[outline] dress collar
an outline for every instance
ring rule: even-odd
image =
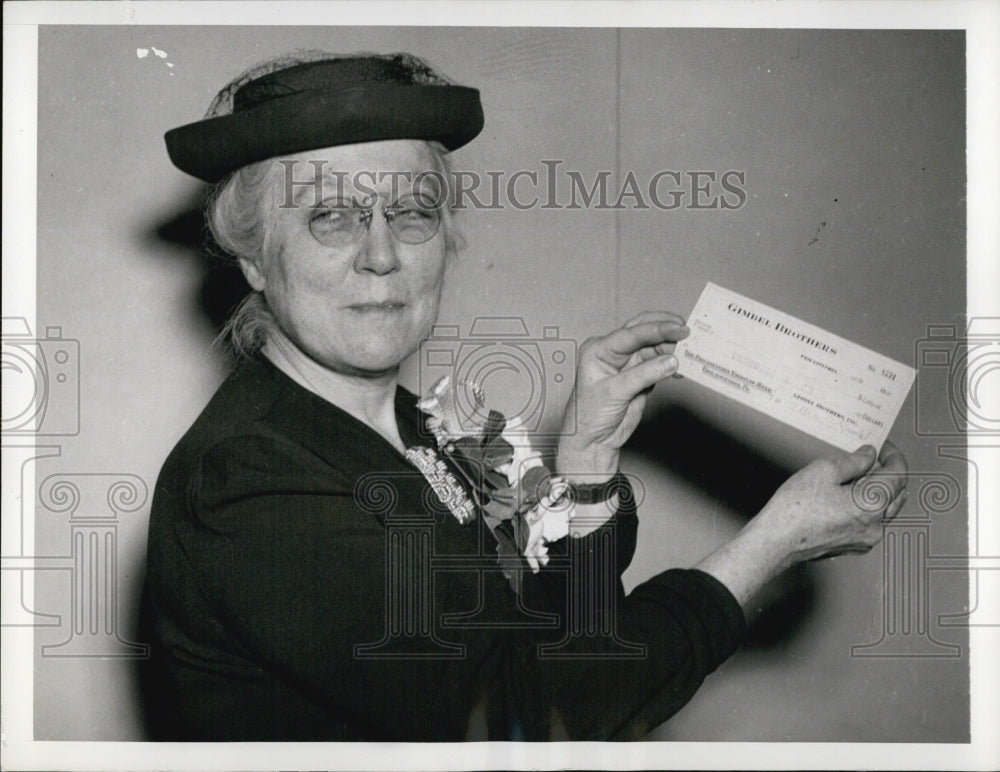
[[[350,448],[360,461],[365,458],[384,460],[387,454],[396,456],[409,468],[404,456],[378,432],[342,408],[301,383],[262,354],[258,354],[236,377],[263,381],[270,396],[265,411],[273,422],[290,430],[300,441],[304,441],[319,456],[329,460],[337,457],[342,460],[345,447]],[[417,408],[418,397],[408,390],[397,385],[394,401],[397,426],[405,446],[434,445],[433,434],[426,425],[427,416]]]

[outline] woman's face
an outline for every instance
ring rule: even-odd
[[[438,310],[446,257],[444,224],[424,243],[406,243],[394,234],[382,210],[413,205],[413,179],[427,189],[428,170],[438,176],[432,152],[425,142],[414,140],[393,140],[334,147],[284,157],[273,165],[265,199],[268,234],[263,266],[244,261],[243,267],[251,286],[263,292],[279,326],[309,357],[335,371],[359,375],[375,375],[391,372],[429,335]],[[354,244],[326,236],[340,213],[316,206],[321,203],[370,202],[370,191],[378,195],[368,227]]]

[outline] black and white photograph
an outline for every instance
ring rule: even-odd
[[[4,4],[3,495],[3,721],[5,769],[996,768],[1000,615],[1000,500],[1000,270],[997,54],[1000,5],[988,3],[510,3],[11,3]]]

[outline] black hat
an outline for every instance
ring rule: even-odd
[[[339,57],[291,65],[245,82],[232,96],[232,112],[169,130],[164,136],[171,161],[180,169],[212,184],[244,165],[276,156],[337,145],[392,139],[420,139],[439,142],[451,151],[471,141],[483,128],[484,118],[478,90],[445,83],[414,57],[404,55]]]

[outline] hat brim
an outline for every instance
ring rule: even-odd
[[[204,120],[169,130],[165,136],[168,154],[176,167],[206,182],[215,184],[240,167],[272,157],[332,146],[393,139],[418,139],[439,142],[451,151],[469,142],[482,130],[484,120],[478,90],[462,86],[412,85],[387,82],[377,82],[321,91],[310,90],[270,100],[248,110]]]

